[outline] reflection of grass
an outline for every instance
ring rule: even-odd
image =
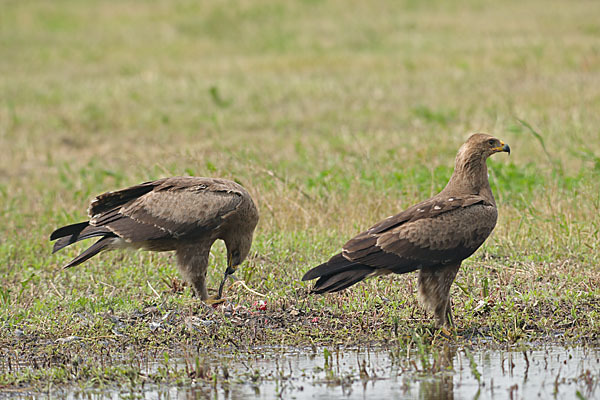
[[[483,7],[473,0],[460,7],[448,2],[392,2],[384,4],[308,1],[288,2],[256,1],[234,4],[186,2],[61,2],[4,2],[0,16],[0,304],[0,352],[20,346],[24,357],[42,354],[47,361],[67,350],[53,340],[76,335],[87,339],[107,336],[110,351],[121,352],[123,346],[177,351],[186,342],[202,343],[206,346],[276,344],[328,344],[411,339],[414,329],[428,330],[429,319],[415,304],[415,274],[364,282],[343,294],[308,298],[301,274],[334,253],[348,238],[374,222],[442,189],[452,171],[454,153],[469,131],[493,131],[513,148],[510,159],[498,154],[489,163],[490,180],[498,200],[500,219],[493,237],[465,265],[452,292],[457,326],[462,337],[484,334],[497,341],[574,340],[592,337],[598,330],[600,199],[598,138],[600,61],[595,50],[597,17],[582,2],[548,7],[542,2],[497,2]],[[268,294],[268,313],[281,315],[282,323],[249,326],[203,307],[178,290],[173,255],[132,252],[105,254],[73,270],[59,268],[83,246],[51,255],[47,237],[54,227],[81,220],[92,195],[166,175],[192,174],[232,178],[250,188],[263,214],[250,258],[238,275],[257,291]],[[173,312],[181,326],[189,315],[216,322],[156,331],[147,326],[153,319],[132,317],[151,304]],[[221,243],[211,256],[210,281],[214,287],[226,264]],[[228,293],[232,301],[250,308],[256,298],[237,286]],[[100,347],[88,346],[72,352],[91,358]],[[120,326],[107,315],[125,319]]]

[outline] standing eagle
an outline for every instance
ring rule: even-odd
[[[209,298],[205,284],[210,248],[217,239],[223,239],[227,249],[227,268],[217,296],[220,300],[225,281],[245,259],[250,249],[254,231],[259,218],[257,209],[249,193],[240,185],[229,180],[199,177],[170,177],[99,195],[91,202],[88,212],[90,220],[56,229],[50,236],[50,240],[55,240],[53,253],[75,242],[93,237],[101,237],[98,241],[67,264],[63,268],[75,266],[87,260],[102,251],[126,247],[154,251],[176,251],[179,272],[192,286],[197,296],[204,300]]]
[[[308,271],[303,277],[304,281],[318,278],[311,292],[319,294],[340,291],[368,277],[393,273],[402,274],[419,269],[419,298],[421,303],[434,314],[438,328],[452,325],[451,302],[449,296],[449,290],[462,262],[479,248],[494,229],[497,219],[497,208],[488,180],[486,161],[488,157],[497,152],[510,152],[510,147],[498,139],[484,133],[475,133],[460,148],[456,157],[454,172],[445,188],[438,194],[378,223],[350,240],[344,245],[341,253],[335,255],[328,261]]]

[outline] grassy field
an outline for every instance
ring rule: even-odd
[[[284,344],[294,346],[399,343],[441,340],[416,301],[416,274],[366,281],[339,295],[307,296],[308,285],[298,280],[305,271],[334,254],[348,238],[379,220],[439,191],[451,174],[455,152],[471,131],[488,131],[511,145],[511,157],[498,155],[487,161],[500,215],[497,228],[485,245],[464,264],[452,290],[459,343],[481,342],[498,345],[528,342],[598,342],[600,330],[600,37],[600,4],[593,1],[485,1],[433,2],[262,1],[30,1],[5,0],[0,15],[0,355],[0,386],[32,385],[42,379],[60,383],[97,377],[100,382],[128,379],[130,371],[98,364],[98,359],[127,360],[138,354],[181,355],[186,349]],[[183,174],[232,178],[250,189],[262,214],[250,256],[238,274],[251,289],[266,294],[267,310],[258,310],[254,302],[264,299],[237,285],[226,290],[230,304],[217,309],[206,307],[181,288],[172,253],[117,252],[104,254],[73,270],[60,269],[86,244],[52,255],[48,235],[57,227],[84,219],[88,203],[96,194],[160,177]],[[209,285],[215,289],[225,267],[224,245],[213,247]],[[26,359],[32,367],[14,367]]]

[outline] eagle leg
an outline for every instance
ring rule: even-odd
[[[449,295],[450,288],[455,278],[461,264],[455,265],[425,267],[420,270],[418,279],[419,287],[419,299],[422,305],[428,310],[434,314],[436,326],[439,328],[444,327],[448,328],[454,325],[451,312],[451,303]]]
[[[177,263],[179,271],[186,281],[192,285],[195,295],[201,298],[201,300],[206,301],[209,297],[206,285],[206,278],[207,272],[209,251],[199,251],[198,246],[188,246],[180,246],[176,252],[178,263]]]

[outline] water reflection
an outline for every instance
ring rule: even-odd
[[[180,386],[135,388],[126,392],[115,391],[111,392],[73,391],[63,394],[72,399],[91,399],[129,397],[135,398],[180,399],[271,399],[275,398],[294,399],[469,399],[505,399],[553,398],[557,399],[596,398],[600,395],[598,388],[600,372],[600,353],[598,348],[581,347],[565,348],[552,346],[529,350],[481,350],[446,346],[437,347],[337,350],[257,349],[252,353],[236,353],[215,355],[203,354],[201,361],[204,369],[216,372],[213,379],[202,379],[190,384]]]
[[[419,398],[424,399],[454,400],[454,377],[452,372],[457,350],[454,346],[444,345],[440,353],[431,357],[434,358],[434,364],[430,370],[431,374],[429,379],[423,379],[419,384]],[[440,367],[435,366],[436,361]]]

